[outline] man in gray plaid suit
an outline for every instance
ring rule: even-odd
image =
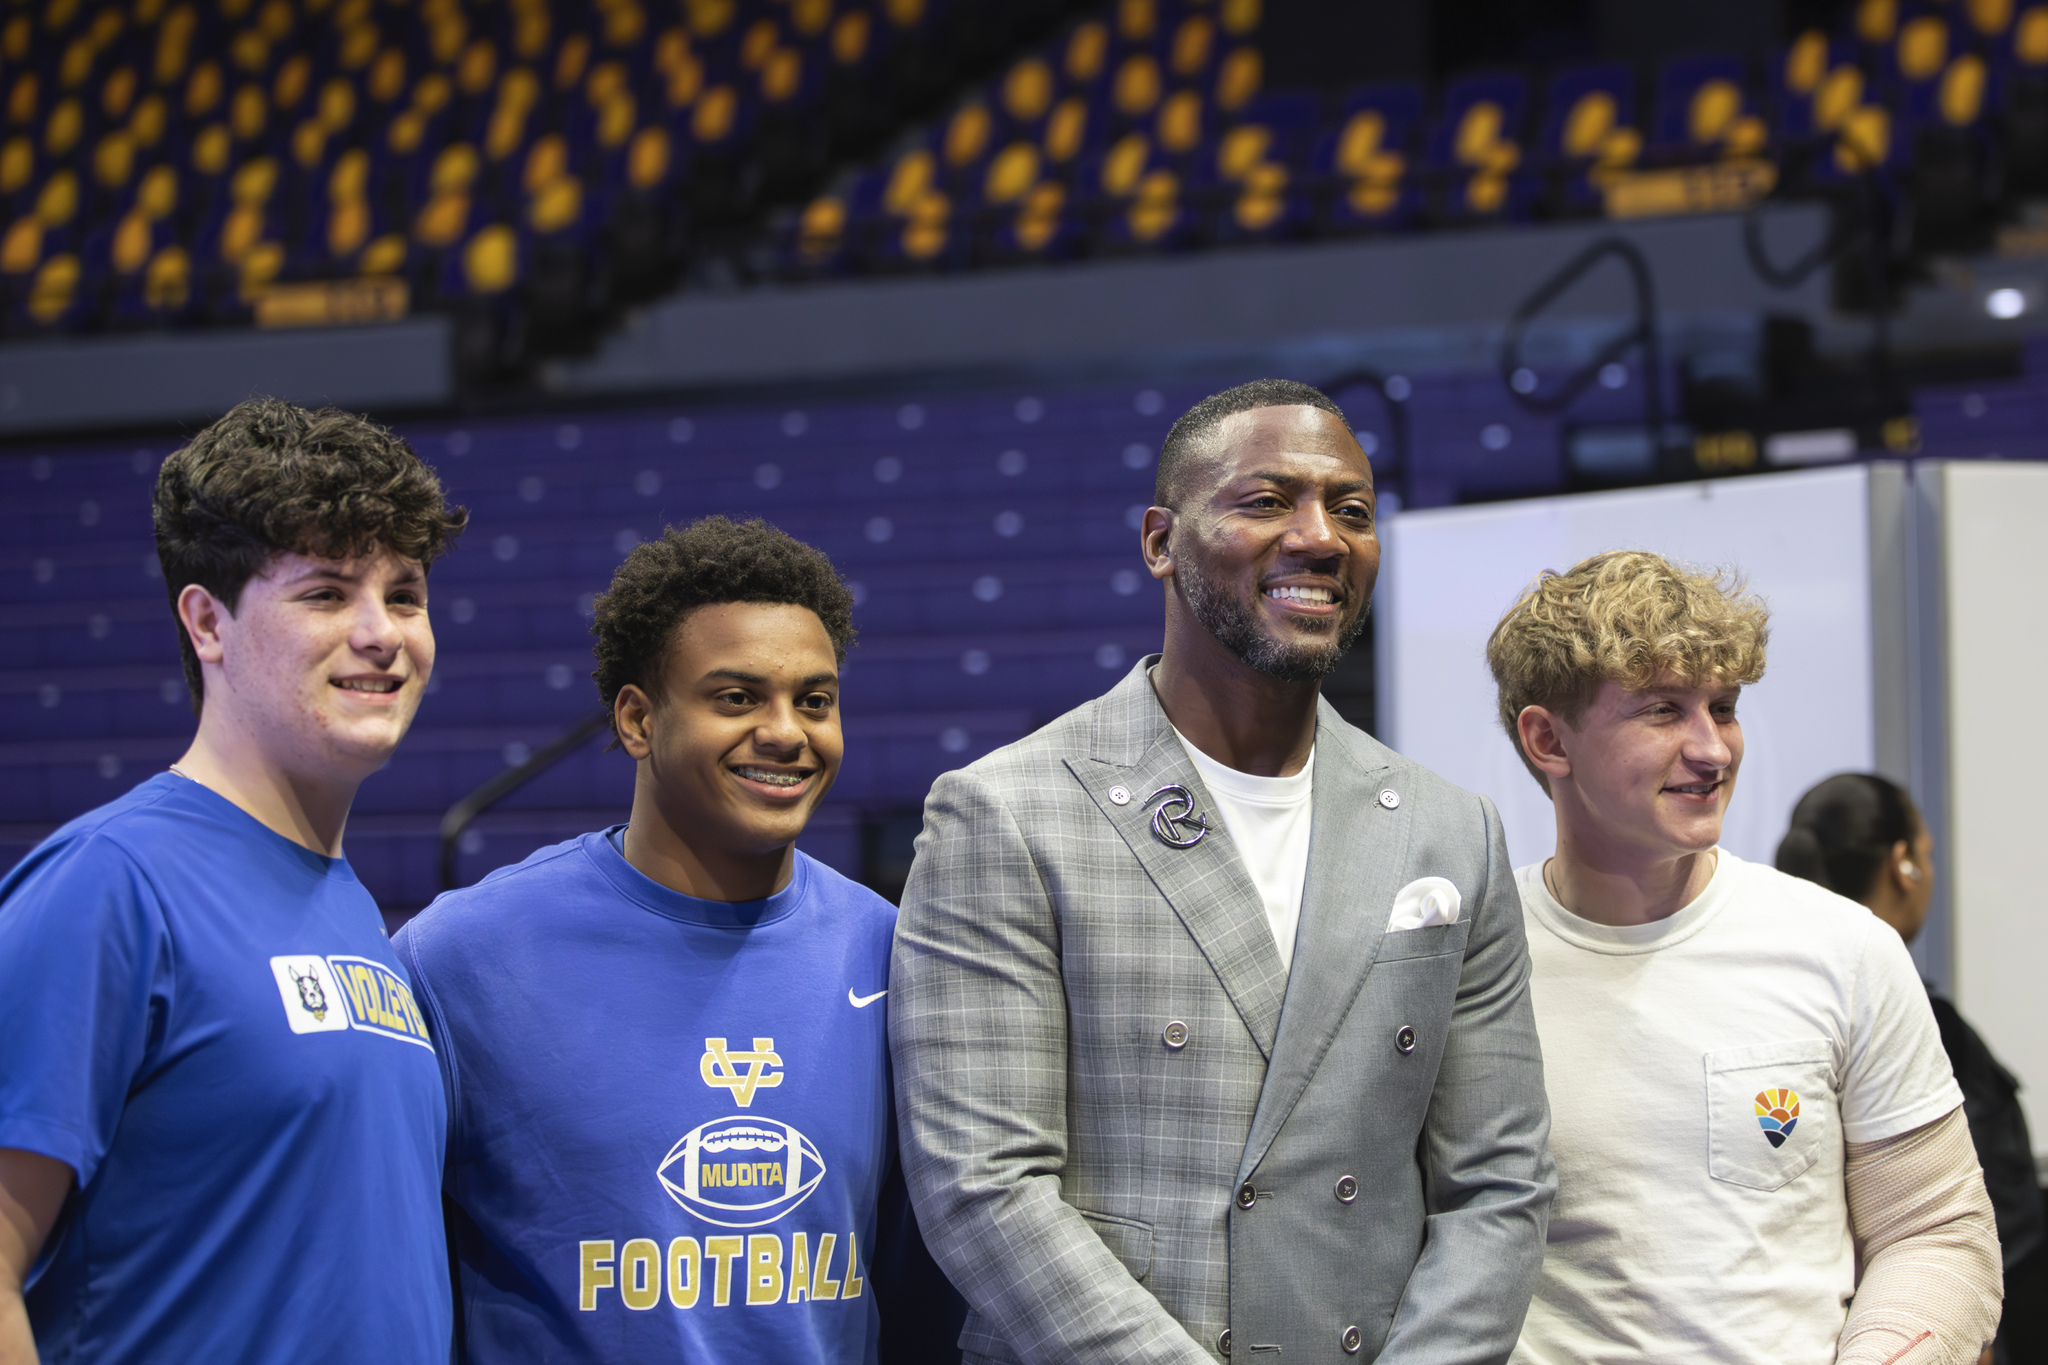
[[[1165,648],[1103,697],[935,784],[896,932],[890,1018],[905,1167],[926,1241],[972,1307],[961,1340],[969,1362],[1200,1362],[1218,1358],[1437,1363],[1504,1361],[1515,1343],[1541,1258],[1554,1183],[1522,916],[1495,809],[1387,750],[1319,701],[1318,683],[1362,630],[1378,566],[1370,466],[1338,407],[1308,386],[1267,379],[1210,397],[1179,419],[1160,454],[1157,502],[1143,520],[1143,553],[1166,592]]]

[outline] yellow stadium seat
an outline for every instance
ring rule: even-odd
[[[991,160],[983,185],[983,199],[992,204],[1007,204],[1021,199],[1038,180],[1041,166],[1040,151],[1030,142],[1016,141],[1007,146]]]
[[[911,205],[899,239],[899,245],[905,257],[918,261],[927,261],[937,257],[944,249],[949,238],[950,200],[941,192],[934,188],[923,191]]]
[[[733,132],[738,112],[738,97],[731,85],[721,84],[707,89],[698,98],[692,116],[691,125],[693,136],[700,144],[711,145],[721,142]]]
[[[1045,114],[1051,106],[1054,92],[1054,79],[1050,67],[1038,57],[1030,57],[1015,64],[1005,76],[1001,89],[1001,102],[1006,115],[1020,123],[1034,122]]]
[[[150,260],[146,273],[143,292],[144,300],[151,307],[164,312],[183,308],[190,298],[190,257],[183,247],[174,244],[160,248]]]
[[[1160,100],[1162,92],[1162,79],[1158,63],[1149,53],[1139,52],[1127,57],[1117,70],[1112,89],[1112,101],[1118,113],[1128,118],[1138,118],[1150,113]]]
[[[1100,184],[1104,193],[1113,197],[1126,197],[1136,192],[1150,158],[1150,142],[1143,133],[1132,132],[1123,136],[1112,146],[1103,161],[1100,176]]]
[[[1147,173],[1141,181],[1125,216],[1126,225],[1133,240],[1148,244],[1158,240],[1173,226],[1180,216],[1178,179],[1171,171],[1159,169]]]
[[[841,15],[832,28],[830,43],[833,59],[842,66],[854,66],[866,58],[871,35],[871,21],[866,11],[856,9]]]
[[[1034,186],[1018,213],[1012,230],[1017,244],[1026,251],[1035,252],[1044,250],[1052,241],[1057,231],[1065,201],[1066,190],[1060,183],[1047,181]]]
[[[434,195],[420,211],[414,222],[414,238],[424,246],[439,248],[452,245],[461,238],[467,227],[471,208],[471,198],[466,192],[458,191]]]
[[[942,142],[944,159],[950,168],[960,168],[977,162],[987,149],[992,128],[992,121],[987,106],[976,101],[961,106],[948,122]]]
[[[1102,74],[1107,57],[1109,36],[1107,27],[1098,21],[1091,20],[1076,27],[1065,45],[1063,68],[1067,82],[1076,85],[1090,85]]]
[[[1170,154],[1185,154],[1201,144],[1203,137],[1203,113],[1201,96],[1193,90],[1180,90],[1167,98],[1161,106],[1154,127],[1159,147]]]
[[[1204,14],[1186,18],[1175,31],[1170,51],[1169,65],[1173,75],[1180,79],[1189,79],[1201,73],[1208,65],[1215,47],[1215,23]]]
[[[81,273],[79,259],[71,253],[62,253],[47,260],[37,272],[32,283],[27,304],[27,311],[37,322],[47,325],[55,324],[75,302]]]
[[[1982,112],[1988,80],[1987,68],[1982,58],[1973,53],[1966,53],[1956,58],[1942,75],[1937,95],[1937,105],[1943,118],[1950,126],[1960,128],[1974,125]]]
[[[1047,159],[1057,164],[1065,164],[1076,156],[1086,141],[1088,114],[1087,102],[1081,96],[1068,96],[1060,101],[1047,120],[1043,143]]]
[[[2012,0],[1966,0],[1964,8],[1972,27],[1985,37],[1996,37],[2002,35],[2010,25],[2013,14]]]
[[[1256,47],[1245,46],[1234,49],[1222,62],[1215,85],[1216,106],[1226,112],[1234,112],[1244,107],[1259,92],[1263,77],[1262,59]]]
[[[667,130],[657,126],[651,126],[634,133],[627,155],[627,182],[632,189],[643,191],[651,190],[667,179],[671,163],[671,146]]]
[[[576,225],[580,221],[583,210],[583,191],[581,181],[572,176],[562,176],[551,182],[532,198],[528,208],[528,223],[536,233],[544,236],[554,234]]]
[[[1897,29],[1898,11],[1897,0],[1858,0],[1854,17],[1854,25],[1857,36],[1867,43],[1878,45],[1891,43]]]

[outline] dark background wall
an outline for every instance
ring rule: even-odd
[[[1261,30],[1268,80],[1273,88],[1309,86],[1331,89],[1381,80],[1437,79],[1466,70],[1506,64],[1552,66],[1611,59],[1653,64],[1674,56],[1705,51],[1762,53],[1804,27],[1833,24],[1845,0],[1435,0],[1269,0]]]

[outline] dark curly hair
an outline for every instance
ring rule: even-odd
[[[757,518],[740,524],[714,514],[682,528],[667,527],[660,539],[638,544],[615,573],[609,590],[596,599],[593,626],[597,667],[593,675],[606,708],[613,708],[621,688],[630,683],[657,697],[668,649],[681,622],[698,607],[734,602],[786,604],[810,609],[823,624],[841,664],[854,637],[852,595],[823,553]]]
[[[448,507],[438,478],[399,436],[359,416],[330,409],[309,411],[275,399],[255,399],[234,407],[164,462],[153,493],[153,520],[159,558],[173,611],[184,587],[197,583],[233,611],[247,582],[282,553],[346,560],[382,547],[427,567],[450,547],[467,522],[467,510]],[[178,633],[183,666],[195,715],[203,705],[203,681],[195,651],[181,624]]]
[[[1154,504],[1178,510],[1182,466],[1203,446],[1219,424],[1229,416],[1259,408],[1281,406],[1310,406],[1332,414],[1349,427],[1343,410],[1324,393],[1307,384],[1286,379],[1268,378],[1247,382],[1204,398],[1176,420],[1162,445],[1156,469]]]

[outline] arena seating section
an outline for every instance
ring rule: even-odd
[[[1471,75],[1432,92],[1410,83],[1358,89],[1336,97],[1260,91],[1256,0],[1121,0],[1011,67],[889,158],[857,172],[778,225],[772,252],[777,269],[789,278],[985,264],[1603,213],[1607,185],[1642,169],[1720,164],[1751,169],[1782,195],[1832,195],[1875,173],[1887,194],[1912,197],[1917,250],[1976,246],[1997,204],[2048,189],[2048,4],[2015,11],[2011,0],[1860,0],[1839,36],[1809,30],[1763,64],[1712,55],[1673,60],[1651,74],[1624,65]]]
[[[691,242],[748,219],[756,199],[807,193],[831,158],[892,132],[898,110],[947,95],[955,66],[1008,46],[1012,26],[1062,9],[1063,0],[503,0],[133,0],[132,5],[43,0],[0,10],[0,327],[10,334],[248,321],[257,296],[275,281],[394,276],[410,283],[412,306],[501,313],[516,299],[519,326],[557,345],[583,334],[608,306],[657,292],[676,281]]]
[[[1075,6],[1069,0],[411,0],[37,0],[0,18],[0,327],[7,335],[242,322],[274,281],[403,278],[413,306],[460,316],[465,375],[509,374],[533,354],[587,346],[620,305],[671,288],[696,258],[783,279],[945,268],[1603,212],[1607,187],[1643,168],[1717,164],[1753,168],[1782,194],[1842,194],[1868,173],[1910,201],[1916,249],[1982,245],[1995,209],[2048,189],[2048,3],[2016,10],[2013,0],[1860,0],[1837,35],[1811,30],[1764,63],[1702,55],[1642,73],[1626,65],[1469,75],[1436,90],[1400,84],[1328,96],[1262,89],[1258,0],[1119,0],[1094,6],[927,126],[898,135],[892,155],[830,177],[833,164],[896,133],[906,112],[947,99],[970,72]],[[777,203],[788,206],[749,248],[752,226]]]
[[[596,709],[587,633],[590,601],[634,542],[709,512],[762,516],[825,549],[856,588],[859,639],[846,669],[847,767],[805,847],[852,874],[861,873],[876,822],[915,814],[933,779],[1103,691],[1160,639],[1160,600],[1136,553],[1135,513],[1149,502],[1157,446],[1173,416],[1216,384],[1186,383],[1161,390],[1106,387],[1065,392],[946,395],[878,403],[569,415],[418,428],[408,433],[474,518],[459,548],[435,570],[431,594],[440,662],[414,731],[390,767],[365,785],[347,839],[352,863],[394,916],[419,907],[437,890],[437,820],[452,802]],[[192,725],[149,529],[148,494],[167,444],[56,448],[0,463],[0,627],[18,651],[0,666],[0,868],[11,864],[54,825],[103,802],[177,757]],[[1487,376],[1418,375],[1401,387],[1424,458],[1407,474],[1391,468],[1384,406],[1362,388],[1340,393],[1391,489],[1405,484],[1428,503],[1562,489],[1557,423],[1527,415]],[[465,881],[571,833],[624,818],[632,765],[594,742],[482,819],[462,847]],[[1923,448],[1930,454],[2048,458],[2048,418],[2037,379],[1920,391]],[[1638,374],[1620,374],[1583,407],[1631,415]],[[2035,347],[2027,369],[2048,371],[2048,346]]]

